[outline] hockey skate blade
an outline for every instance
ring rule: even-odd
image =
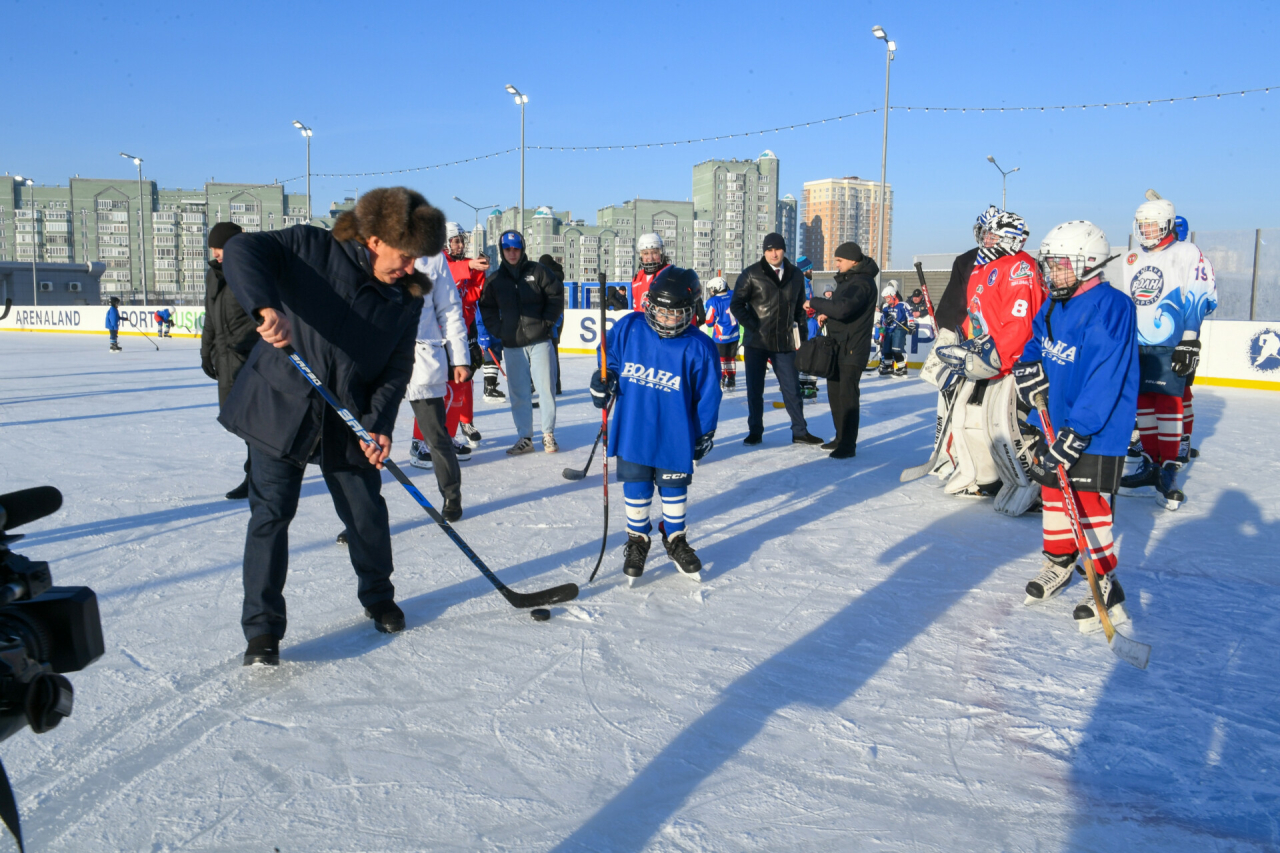
[[[634,589],[640,579],[637,577],[627,576],[628,589]]]
[[[1185,494],[1179,490],[1174,489],[1167,493],[1155,492],[1155,500],[1165,509],[1171,511],[1177,511],[1186,499]]]

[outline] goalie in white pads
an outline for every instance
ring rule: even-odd
[[[961,381],[955,392],[947,436],[940,436],[948,461],[935,472],[946,481],[946,493],[979,496],[995,496],[995,509],[1013,517],[1026,512],[1039,497],[1039,488],[1028,475],[1032,431],[1026,427],[1027,408],[1019,405],[1009,373],[1032,334],[1032,320],[1046,297],[1038,262],[1023,250],[1029,232],[1023,218],[1003,210],[987,221],[978,260],[988,259],[974,267],[968,283],[964,342],[935,348],[940,361],[954,373],[950,381]]]
[[[1122,292],[1109,286],[1102,271],[1111,254],[1105,233],[1088,221],[1072,221],[1052,228],[1040,246],[1040,263],[1050,288],[1050,299],[1034,318],[1034,332],[1013,372],[1019,397],[1030,406],[1038,394],[1047,393],[1048,409],[1057,434],[1052,447],[1039,446],[1031,472],[1043,486],[1043,569],[1026,587],[1026,604],[1041,603],[1059,594],[1069,582],[1079,555],[1056,470],[1060,464],[1067,470],[1089,555],[1097,571],[1101,595],[1114,625],[1127,621],[1123,591],[1115,577],[1117,556],[1112,534],[1114,494],[1118,488],[1138,398],[1138,354],[1134,305]],[[1091,592],[1072,612],[1082,633],[1102,628]]]

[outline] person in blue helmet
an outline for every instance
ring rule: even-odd
[[[816,295],[814,289],[812,272],[813,264],[806,256],[802,255],[796,261],[796,266],[804,276],[805,282],[805,299],[806,303]],[[799,371],[799,382],[801,397],[806,400],[816,399],[818,391],[818,382],[817,377]],[[808,338],[812,339],[821,333],[817,315],[813,309],[806,307]]]
[[[720,388],[724,391],[734,390],[736,386],[736,361],[740,338],[740,326],[734,316],[730,307],[732,296],[726,279],[718,276],[710,281],[707,289],[711,295],[706,305],[706,314],[705,325],[712,327],[712,336],[720,355],[721,375]]]

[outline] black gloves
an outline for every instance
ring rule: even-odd
[[[211,379],[216,380],[217,378],[217,373],[210,356],[208,355],[202,354],[201,359],[201,367],[204,373]]]
[[[1193,374],[1198,366],[1201,343],[1198,339],[1181,340],[1174,348],[1171,358],[1172,371],[1179,377],[1187,377]]]
[[[592,401],[595,406],[600,409],[606,408],[611,400],[617,394],[618,381],[617,374],[612,371],[606,371],[606,378],[602,379],[598,372],[593,371],[590,386]]]
[[[1087,436],[1081,436],[1069,427],[1060,431],[1052,445],[1043,456],[1042,462],[1052,472],[1056,473],[1057,466],[1061,465],[1068,470],[1080,459],[1080,455],[1087,449],[1091,439]]]
[[[714,430],[699,437],[696,442],[693,457],[694,461],[699,461],[708,453],[713,449],[714,444],[713,440],[714,436]]]
[[[1039,393],[1047,394],[1049,387],[1049,382],[1044,372],[1041,362],[1026,362],[1018,361],[1013,367],[1011,373],[1014,379],[1017,393],[1020,400],[1031,409],[1037,408],[1034,399]]]

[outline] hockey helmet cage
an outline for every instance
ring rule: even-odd
[[[1110,259],[1110,244],[1103,230],[1089,221],[1077,220],[1057,225],[1047,233],[1040,246],[1039,259],[1046,284],[1054,300],[1067,300],[1083,282],[1102,274],[1104,266]],[[1068,266],[1074,271],[1074,280],[1069,283],[1062,283],[1060,274],[1057,282],[1054,278],[1054,271]]]
[[[446,246],[448,241],[456,237],[466,238],[466,233],[458,222],[446,222]]]
[[[981,245],[983,241],[983,235],[989,223],[1001,211],[996,206],[990,205],[987,209],[978,216],[973,227],[975,242]]]
[[[1144,202],[1137,209],[1134,216],[1133,231],[1134,236],[1144,248],[1151,249],[1161,242],[1174,230],[1176,213],[1174,205],[1171,201],[1162,198]],[[1144,225],[1150,226],[1144,229]]]
[[[694,319],[696,295],[698,288],[697,276],[691,271],[672,268],[669,272],[656,279],[649,289],[647,295],[645,313],[647,323],[661,338],[672,338],[678,336],[690,327]]]
[[[1022,250],[1029,235],[1029,231],[1024,219],[1019,215],[1006,211],[999,211],[987,224],[983,235],[992,234],[997,238],[993,248],[1001,255],[1012,255]]]

